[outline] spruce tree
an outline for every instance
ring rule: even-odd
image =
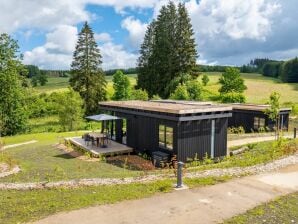
[[[179,2],[178,9],[177,30],[176,34],[177,46],[177,63],[179,72],[191,75],[196,77],[193,78],[197,78],[196,73],[193,73],[193,70],[196,65],[197,52],[196,47],[193,28],[192,27],[191,21],[186,8],[184,4],[180,3]]]
[[[154,63],[153,50],[155,40],[154,39],[155,21],[153,20],[148,26],[147,30],[145,34],[144,40],[141,46],[140,51],[140,56],[138,60],[138,69],[137,88],[148,90],[147,91],[149,96],[152,97],[156,91],[157,78],[154,76],[156,75]]]
[[[94,38],[94,33],[86,21],[83,27],[79,34],[77,44],[73,56],[73,61],[71,65],[71,73],[70,84],[75,91],[79,92],[84,101],[84,105],[86,110],[86,114],[90,114],[95,113],[98,109],[98,102],[106,100],[106,81],[103,72],[101,68],[101,64],[102,64],[100,51]]]
[[[170,96],[176,88],[179,83],[182,84],[195,77],[193,72],[195,67],[197,55],[193,29],[186,9],[183,4],[178,4],[178,10],[176,6],[171,0],[167,5],[162,7],[157,18],[148,28],[140,52],[138,76],[138,88],[142,88],[148,91],[150,97],[156,94],[160,95],[162,98],[166,98]]]
[[[163,98],[166,98],[170,96],[171,92],[168,87],[172,80],[176,77],[178,72],[176,65],[176,52],[177,42],[175,34],[176,28],[177,16],[177,12],[175,4],[173,2],[169,2],[168,6],[163,6],[160,11],[159,15],[156,22],[155,33],[155,42],[153,50],[153,55],[155,62],[156,70],[157,74],[156,77],[158,80],[157,91],[155,92]]]

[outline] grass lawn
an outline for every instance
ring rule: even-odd
[[[287,224],[294,223],[298,223],[298,192],[296,192],[276,199],[272,201],[256,207],[256,208],[250,210],[245,213],[232,218],[223,222],[226,224],[235,224],[233,223],[242,224],[259,224],[263,223],[274,224],[279,224],[283,223]]]
[[[0,179],[0,182],[25,182],[46,181],[69,180],[67,179],[112,177],[119,178],[131,176],[136,176],[141,174],[141,172],[121,168],[107,163],[103,161],[90,162],[71,157],[70,155],[56,148],[54,145],[60,141],[62,141],[64,137],[78,136],[82,135],[82,132],[72,132],[70,133],[45,133],[25,135],[10,137],[5,137],[3,141],[7,144],[13,144],[33,140],[37,140],[37,143],[11,148],[4,151],[5,156],[13,159],[20,166],[22,171],[17,174],[5,177]]]
[[[143,184],[140,183],[136,184],[120,185],[89,187],[83,187],[71,189],[67,188],[60,188],[28,191],[4,190],[0,190],[0,223],[20,223],[36,220],[58,212],[72,210],[95,205],[109,204],[125,200],[138,199],[148,197],[154,194],[164,192],[169,192],[173,190],[174,180],[167,179],[165,180]],[[185,182],[189,187],[196,187],[215,184],[229,180],[229,177],[224,177],[220,178],[211,178],[191,179],[186,179]]]

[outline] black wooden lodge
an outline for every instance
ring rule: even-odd
[[[227,134],[228,118],[232,116],[232,107],[225,105],[215,105],[197,102],[177,101],[112,101],[110,102],[104,102],[100,103],[100,108],[106,112],[121,118],[114,123],[111,128],[111,135],[115,136],[115,140],[120,143],[126,144],[137,152],[144,152],[153,156],[175,155],[179,161],[187,161],[188,158],[203,158],[206,154],[212,158],[227,155]]]
[[[146,153],[154,157],[165,157],[169,159],[171,155],[175,155],[178,161],[185,161],[195,158],[201,159],[207,155],[212,158],[226,156],[227,152],[227,128],[230,126],[242,126],[248,131],[258,128],[262,125],[272,127],[272,123],[264,113],[265,106],[237,104],[222,105],[206,102],[184,101],[159,100],[157,101],[119,101],[101,102],[100,107],[103,112],[122,118],[110,123],[110,131],[112,136],[116,142],[121,143],[133,148],[138,153]],[[284,129],[288,129],[288,123],[290,108],[281,110],[282,120],[281,124]]]
[[[230,127],[242,127],[247,132],[251,132],[263,130],[267,131],[273,131],[275,126],[275,121],[272,121],[265,112],[269,107],[269,105],[265,105],[243,104],[230,104],[233,108],[233,115],[229,118],[228,125]],[[289,115],[291,111],[291,108],[281,108],[279,112],[279,129],[282,130],[288,131],[289,125]]]

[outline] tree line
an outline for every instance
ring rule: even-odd
[[[244,65],[241,67],[241,71],[244,72],[249,73],[253,73],[255,72],[263,74],[265,76],[269,77],[278,78],[284,82],[293,83],[297,83],[298,81],[298,59],[296,56],[296,58],[289,60],[285,61],[281,61],[273,60],[266,58],[257,58],[251,61],[248,65]]]

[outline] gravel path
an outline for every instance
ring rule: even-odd
[[[151,197],[136,200],[126,201],[114,204],[103,205],[85,208],[67,212],[62,212],[45,218],[33,223],[38,224],[50,224],[54,223],[73,224],[93,224],[97,223],[112,224],[150,224],[154,223],[195,224],[201,223],[208,224],[222,223],[222,221],[244,212],[262,203],[264,203],[275,198],[298,190],[298,165],[292,171],[284,173],[280,171],[234,179],[224,183],[204,187],[171,192],[166,194],[157,194]]]
[[[271,141],[275,140],[275,136],[255,136],[255,137],[239,139],[240,140],[229,140],[227,143],[228,148],[237,146],[241,146],[246,144],[262,142],[267,141]],[[293,138],[293,135],[289,134],[282,137],[286,138]]]
[[[29,141],[21,143],[8,145],[4,146],[0,151],[3,150],[16,147],[30,144],[33,144],[37,142],[36,140],[31,140],[33,141]]]
[[[166,178],[175,178],[174,174],[165,174],[161,175],[149,175],[140,177],[128,178],[100,178],[82,179],[65,181],[51,182],[20,183],[0,183],[0,190],[11,189],[22,190],[39,189],[61,187],[70,187],[89,186],[110,185],[119,184],[142,183],[150,182]],[[213,169],[204,171],[194,172],[189,172],[185,174],[185,177],[190,178],[215,177],[223,176],[227,175],[234,176],[240,176],[250,174],[255,174],[267,172],[276,170],[287,166],[292,165],[298,164],[298,153],[266,164],[262,164],[249,167],[238,167],[222,169]]]

